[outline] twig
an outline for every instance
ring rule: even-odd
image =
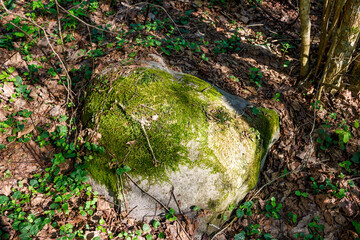
[[[226,230],[226,229],[232,225],[237,218],[233,218],[231,222],[226,226],[216,233],[214,235],[211,239],[212,240],[214,240],[216,236],[220,235],[220,234]]]
[[[117,179],[117,184],[116,182],[117,187],[117,191],[119,191],[120,187],[119,186],[119,181],[121,184],[121,191],[123,198],[124,202],[125,210],[128,216],[128,211],[126,197],[125,197],[123,184],[121,176],[120,177],[117,173],[116,175]],[[120,212],[120,204],[118,204],[118,212]]]
[[[88,23],[71,13],[59,4],[57,0],[55,0],[56,3],[59,7],[62,10],[77,20],[89,27],[91,27],[97,29],[97,30],[109,33],[118,33],[121,31],[113,31],[100,28],[94,25]],[[166,9],[159,5],[154,4],[146,2],[143,2],[135,4],[132,6],[145,5],[151,5],[159,8],[162,9],[173,23],[175,27],[181,36],[184,38],[182,34],[174,20],[173,20],[171,16],[166,10]],[[124,6],[131,6],[126,4]]]
[[[137,119],[131,114],[127,114],[126,111],[126,107],[121,104],[122,103],[117,103],[120,108],[122,109],[123,113],[130,116],[134,121],[138,122],[141,126],[141,128],[145,136],[150,150],[153,158],[153,160],[155,167],[157,167],[159,162],[156,158],[152,147],[149,139],[145,128],[144,125],[145,125],[142,121]]]
[[[56,69],[56,66],[51,62],[49,56],[48,58],[49,53],[48,55],[41,46],[37,45],[36,45],[40,50],[46,58],[53,69]],[[14,23],[10,22],[9,22],[10,24],[23,33],[32,41],[35,43],[36,42],[34,38],[26,32],[16,25]],[[60,80],[61,78],[61,77],[57,71],[55,71],[55,72],[59,78]],[[68,92],[69,90],[68,86],[67,86],[62,83],[64,87],[65,87]]]
[[[144,193],[150,197],[163,207],[167,212],[169,212],[169,208],[159,200],[143,189],[130,177],[128,173],[125,172],[124,174],[127,176],[130,181]],[[189,236],[189,235],[186,230],[178,220],[175,220],[180,226],[183,231],[189,240],[193,239]]]
[[[58,5],[56,5],[57,13],[58,28],[59,32],[60,40],[61,40],[62,52],[64,55],[64,43],[62,33],[61,25],[60,14],[59,10]]]
[[[152,148],[147,134],[143,123],[139,121],[141,126],[146,138],[147,142],[152,154],[153,157],[153,161],[156,168],[158,166],[156,165],[160,162],[156,159],[154,152]]]
[[[267,15],[272,19],[278,23],[282,29],[283,32],[289,36],[297,40],[299,40],[300,39],[296,36],[292,35],[292,34],[287,32],[287,28],[289,27],[285,27],[283,24],[283,22],[274,17],[271,13],[261,6],[262,5],[257,2],[258,1],[253,1],[256,5],[258,7]],[[290,22],[290,26],[296,22],[297,21],[297,17],[291,24]]]
[[[180,214],[184,216],[183,212],[182,212],[177,200],[174,193],[174,186],[172,186],[171,190],[171,194],[177,206],[180,213]]]
[[[82,23],[89,27],[94,28],[98,30],[110,33],[113,33],[117,31],[111,31],[104,29],[98,27],[94,25],[88,23],[71,13],[59,4],[57,0],[55,0],[56,5],[63,11],[71,16]]]
[[[172,22],[179,33],[182,37],[183,38],[184,38],[182,34],[177,25],[171,16],[166,10],[165,8],[159,5],[146,2],[144,2],[140,3],[134,4],[134,6],[139,5],[145,4],[154,6],[158,8],[162,9]]]
[[[147,4],[146,14],[145,12],[145,17],[143,25],[145,26],[147,22],[147,20],[149,13],[150,7],[150,3],[148,6]]]
[[[16,16],[20,18],[24,19],[29,22],[33,24],[37,27],[42,30],[46,39],[48,44],[52,51],[56,56],[62,65],[67,76],[67,83],[68,87],[67,92],[67,99],[66,104],[67,104],[72,96],[71,91],[71,78],[67,70],[63,60],[61,58],[55,50],[51,43],[46,30],[41,26],[31,19],[30,19],[25,16],[24,16],[14,13],[8,9],[6,7],[3,1],[4,0],[0,0],[0,2],[5,11],[11,15]],[[58,1],[56,0],[55,0],[56,2]]]

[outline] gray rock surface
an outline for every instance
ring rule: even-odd
[[[209,83],[189,75],[170,71],[162,64],[151,62],[147,70],[142,69],[125,78],[116,80],[109,85],[101,85],[89,95],[85,109],[83,121],[91,125],[99,122],[99,130],[102,136],[100,143],[106,146],[111,156],[96,156],[94,161],[90,163],[89,171],[97,188],[106,186],[124,203],[123,208],[131,209],[130,216],[140,220],[150,221],[164,212],[153,198],[143,192],[143,190],[169,207],[192,216],[197,214],[191,210],[192,205],[211,212],[208,216],[197,218],[199,222],[199,232],[210,232],[217,230],[207,224],[219,225],[218,215],[227,211],[229,205],[238,203],[256,185],[260,169],[269,148],[279,136],[279,124],[278,115],[272,110],[258,108],[259,114],[253,114],[247,101],[211,86]],[[120,168],[122,162],[134,169],[128,173],[139,185],[140,189],[122,175],[123,190],[114,169],[107,167],[112,157]],[[159,163],[158,167],[154,167],[155,158]],[[103,111],[103,115],[99,116],[99,111]]]

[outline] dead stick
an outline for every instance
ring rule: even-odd
[[[153,161],[156,168],[157,167],[157,163],[159,162],[156,158],[152,148],[148,137],[145,129],[144,124],[143,125],[140,121],[140,124],[147,140],[148,145],[151,151],[153,157]]]
[[[5,11],[14,16],[24,19],[29,22],[30,22],[43,31],[43,32],[48,44],[52,51],[56,56],[62,65],[64,69],[67,76],[67,88],[68,86],[67,93],[67,100],[66,104],[68,103],[70,98],[72,97],[71,90],[71,78],[67,69],[64,62],[55,50],[51,43],[46,30],[41,26],[31,19],[28,18],[28,17],[17,14],[7,9],[3,1],[1,0],[0,1],[0,2]],[[56,2],[58,1],[56,0],[55,0]]]

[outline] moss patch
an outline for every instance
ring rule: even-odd
[[[208,159],[209,155],[213,155],[212,150],[207,147],[207,136],[199,134],[207,131],[209,123],[205,112],[208,107],[209,98],[213,98],[220,93],[212,89],[206,92],[204,100],[198,97],[201,91],[212,86],[204,82],[186,75],[180,80],[165,72],[154,69],[140,69],[130,76],[119,78],[110,85],[106,80],[106,76],[102,78],[87,100],[83,117],[83,121],[89,123],[91,127],[95,127],[95,122],[99,123],[99,131],[102,135],[101,144],[114,155],[118,163],[128,165],[133,169],[132,174],[139,175],[151,180],[162,181],[168,180],[165,171],[177,171],[180,163],[199,164],[188,158],[187,146],[191,139],[196,139],[201,150],[197,158],[202,159]],[[113,180],[110,176],[115,172],[105,168],[108,156],[96,156],[89,167],[89,172],[98,180],[115,190]],[[160,163],[158,167],[154,167],[154,158],[149,147],[153,149],[155,157]],[[142,123],[150,142],[149,146],[144,132],[142,128]]]
[[[93,128],[97,127],[102,136],[100,143],[105,147],[107,154],[101,156],[97,154],[89,164],[88,170],[94,179],[104,184],[113,191],[117,191],[117,177],[114,169],[122,165],[126,165],[132,168],[131,174],[138,179],[145,180],[149,184],[165,182],[170,182],[169,173],[179,171],[179,166],[185,165],[190,169],[195,168],[206,169],[216,177],[216,193],[206,200],[210,209],[217,210],[224,205],[228,204],[230,198],[237,198],[239,188],[248,191],[256,184],[262,158],[265,154],[278,124],[278,117],[276,113],[266,109],[261,109],[261,113],[250,120],[225,106],[223,96],[219,91],[208,83],[190,75],[179,75],[173,76],[165,71],[154,69],[139,69],[130,75],[109,80],[116,74],[106,75],[99,79],[91,89],[84,108],[83,121]],[[160,162],[156,168],[154,163],[155,159]],[[114,167],[113,161],[117,163]]]

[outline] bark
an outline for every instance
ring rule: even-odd
[[[325,50],[328,44],[329,39],[334,36],[333,35],[334,28],[337,27],[340,16],[341,11],[346,1],[347,0],[339,0],[335,1],[331,0],[326,0],[324,1],[323,12],[321,30],[321,34],[319,48],[317,63],[314,73],[315,76],[317,76],[318,71],[320,67],[322,60],[325,54]],[[331,20],[331,16],[333,15],[332,22]],[[329,24],[331,24],[330,28]]]
[[[300,10],[301,32],[301,50],[300,65],[301,67],[300,72],[300,76],[305,78],[309,71],[309,64],[310,42],[311,40],[310,35],[311,26],[310,17],[310,0],[300,0]]]
[[[360,0],[351,0],[346,2],[343,12],[343,16],[339,27],[335,33],[335,38],[329,50],[334,52],[328,56],[328,60],[326,65],[325,72],[323,78],[323,84],[330,85],[340,86],[342,80],[342,76],[347,70],[356,46],[358,40],[360,35]]]
[[[351,79],[350,83],[354,88],[359,89],[360,87],[360,57],[358,57],[353,63],[353,69],[351,73]]]

